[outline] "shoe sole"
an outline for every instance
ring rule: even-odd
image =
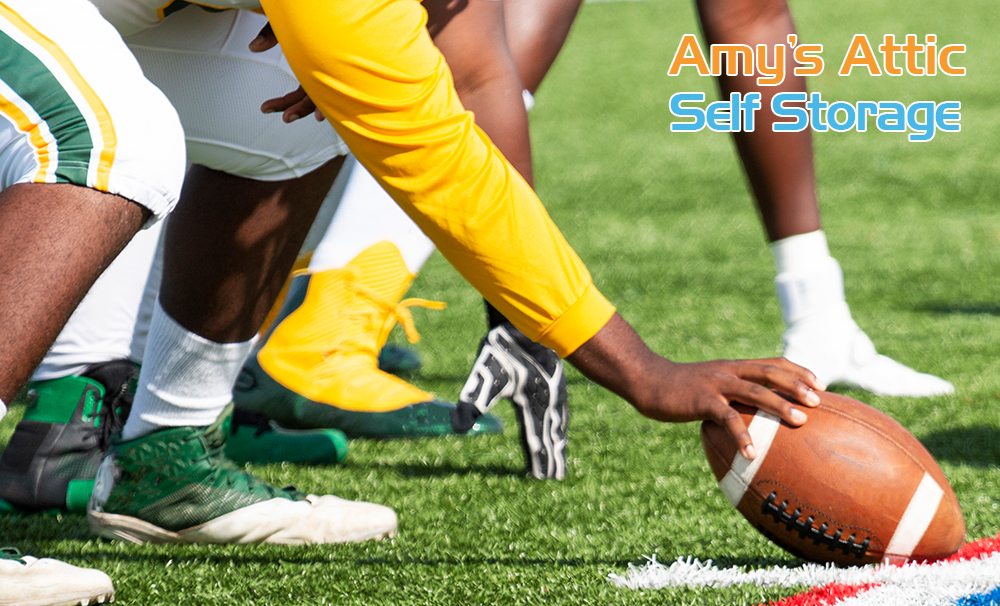
[[[91,510],[86,513],[91,532],[105,539],[126,541],[137,544],[154,543],[191,544],[232,543],[229,541],[207,541],[201,533],[213,521],[178,532],[170,531],[134,517]],[[358,542],[368,540],[379,540],[392,537],[397,533],[397,527],[338,537],[335,543]],[[261,543],[292,545],[316,544],[314,542],[297,540],[293,541],[273,540],[273,536],[261,541],[244,541],[244,543]]]
[[[96,604],[114,603],[114,589],[105,593],[94,596],[92,592],[84,592],[55,597],[51,596],[27,600],[19,598],[14,601],[0,600],[0,606],[90,606]]]

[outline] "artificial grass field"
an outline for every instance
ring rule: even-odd
[[[790,589],[713,589],[634,592],[612,586],[605,577],[653,554],[663,563],[688,554],[720,564],[751,566],[798,562],[759,536],[723,499],[702,453],[696,424],[673,426],[646,421],[620,400],[569,371],[571,408],[569,477],[561,483],[525,480],[513,416],[505,403],[497,410],[507,426],[504,436],[403,442],[353,442],[347,466],[319,468],[272,465],[253,469],[271,482],[391,505],[401,518],[395,539],[356,545],[304,547],[133,546],[93,540],[81,515],[0,518],[0,544],[105,570],[115,580],[120,604],[466,604],[470,603],[631,604],[753,604],[795,593]],[[995,1],[917,3],[803,0],[793,4],[801,42],[825,44],[826,71],[809,84],[827,100],[962,101],[962,133],[940,133],[931,143],[908,143],[904,134],[876,133],[814,134],[819,191],[831,250],[845,270],[847,297],[855,318],[883,353],[954,382],[955,395],[916,400],[847,392],[887,412],[911,430],[938,459],[965,512],[970,540],[1000,532],[1000,301],[997,288],[1000,275],[1000,124],[994,104],[1000,92]],[[667,101],[674,91],[714,91],[714,81],[691,74],[669,79],[665,71],[682,34],[698,31],[691,4],[675,0],[588,3],[531,114],[538,190],[567,237],[588,264],[598,285],[657,352],[679,361],[779,355],[782,324],[773,288],[773,266],[728,134],[670,134]],[[481,300],[439,256],[434,256],[414,285],[412,295],[449,302],[446,312],[416,312],[426,369],[416,383],[445,397],[457,397],[484,329]],[[884,34],[937,34],[939,43],[969,45],[953,62],[969,69],[966,77],[838,77],[836,71],[854,33],[866,33],[876,46]],[[5,443],[24,409],[16,405],[0,427],[0,439]]]

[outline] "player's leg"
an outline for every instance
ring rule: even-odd
[[[106,437],[121,428],[130,406],[136,366],[128,360],[133,329],[143,293],[143,283],[155,253],[163,221],[137,234],[96,282],[73,313],[34,373],[29,388],[29,404],[0,460],[0,508],[23,510],[62,509],[84,511],[95,477],[106,448]],[[39,443],[36,449],[26,449],[18,445]],[[7,464],[14,460],[23,461],[20,465]]]
[[[558,0],[527,3],[509,2],[476,2],[454,15],[435,0],[423,3],[429,12],[429,29],[455,75],[456,88],[464,105],[475,113],[479,124],[527,181],[533,184],[525,102],[534,103],[530,95],[537,89],[563,44],[579,6],[578,0]],[[472,371],[461,393],[455,416],[456,428],[467,427],[504,397],[514,404],[528,473],[538,478],[564,478],[566,470],[568,407],[562,363],[557,353],[526,338],[493,306],[486,302],[489,333],[482,339]],[[518,85],[524,88],[525,96],[517,95]]]
[[[237,393],[237,405],[262,411],[266,405],[280,422],[294,426],[333,426],[359,437],[393,437],[493,431],[500,425],[469,404],[465,407],[474,414],[452,415],[449,406],[433,400],[432,395],[376,369],[375,359],[391,327],[402,296],[432,248],[410,219],[403,214],[362,168],[351,178],[335,220],[310,263],[308,275],[297,276],[279,327],[267,335],[267,342],[246,367],[248,389]],[[427,28],[453,71],[458,96],[513,165],[531,183],[531,163],[527,121],[517,70],[505,44],[503,3],[486,1],[460,3],[426,0],[423,4],[429,15]],[[301,353],[310,347],[316,354],[310,359]]]
[[[0,247],[0,276],[0,304],[5,320],[0,328],[0,341],[5,344],[0,354],[0,399],[10,401],[30,374],[91,284],[145,221],[147,215],[142,208],[126,199],[73,185],[18,184],[4,190],[0,195]]]
[[[416,273],[433,250],[433,245],[361,166],[352,161],[351,174],[331,225],[305,268],[293,275],[286,299],[272,327],[264,334],[262,347],[249,359],[236,386],[235,399],[238,408],[268,415],[286,427],[335,427],[351,437],[391,438],[454,434],[451,415],[454,405],[440,401],[431,394],[378,369],[378,352],[397,320],[414,340],[417,336],[408,307],[435,305],[419,299],[401,300]],[[502,425],[494,417],[486,417],[471,429],[472,434],[499,431]]]
[[[224,406],[231,400],[234,381],[253,344],[253,336],[281,286],[340,161],[333,161],[294,181],[256,182],[195,165],[189,172],[179,207],[167,228],[163,285],[153,318],[133,409],[119,439],[112,439],[109,455],[100,470],[88,513],[91,528],[103,536],[134,541],[319,543],[363,540],[395,533],[396,517],[390,508],[328,496],[318,497],[269,486],[223,459],[221,450],[226,443]],[[173,464],[167,481],[147,471],[168,460]]]
[[[268,417],[248,411],[236,409],[224,425],[227,437],[225,444],[225,456],[237,463],[276,463],[287,462],[303,464],[322,464],[343,463],[348,452],[347,437],[337,429],[289,430],[280,426]],[[144,358],[153,313],[156,308],[163,271],[163,247],[161,242],[145,282],[141,304],[133,327],[129,361],[141,362]]]
[[[134,329],[143,298],[143,287],[156,253],[165,220],[139,232],[97,280],[70,318],[31,378],[33,382],[55,380],[84,373],[92,365],[129,358]]]
[[[581,5],[583,0],[503,0],[505,19],[506,37],[511,54],[517,66],[519,76],[526,90],[534,95],[562,48]]]
[[[754,76],[720,76],[722,93],[758,91],[763,95],[755,131],[734,134],[736,145],[761,214],[775,260],[777,275],[775,282],[786,325],[784,356],[812,370],[822,381],[858,387],[883,395],[928,396],[953,392],[951,384],[935,376],[919,373],[876,352],[869,338],[853,321],[845,300],[843,278],[839,264],[830,255],[820,223],[820,213],[816,197],[811,135],[809,129],[795,133],[774,133],[770,126],[776,119],[770,108],[771,97],[785,91],[805,91],[805,77],[793,74],[795,65],[791,52],[786,52],[785,79],[779,86],[759,87]],[[708,44],[766,44],[769,49],[788,42],[788,36],[796,33],[786,0],[698,0],[697,6]]]
[[[175,113],[161,93],[146,80],[116,33],[89,3],[69,0],[41,3],[12,0],[0,6],[0,114],[2,192],[0,198],[0,307],[4,321],[0,331],[0,398],[9,400],[34,368],[87,289],[150,216],[164,216],[177,200],[184,163],[183,136]],[[6,603],[56,604],[104,600],[114,594],[108,576],[50,560],[36,560],[5,551],[0,561],[0,598]],[[5,474],[17,473],[45,440],[29,440],[9,445],[0,464]]]
[[[158,272],[151,272],[163,221],[139,232],[101,276],[80,303],[34,373],[28,386],[29,402],[4,454],[0,456],[0,509],[15,511],[56,510],[85,511],[100,462],[106,453],[108,436],[122,427],[131,408],[141,355],[130,359],[131,346],[144,343],[149,324],[137,325],[138,314],[150,315],[159,289]],[[298,462],[329,463],[342,461],[347,451],[346,437],[339,431],[288,431],[261,417],[247,413],[234,413],[227,426],[226,455],[238,463]],[[23,458],[26,452],[17,445],[33,442],[45,443],[16,469],[3,463],[4,458]]]
[[[533,181],[533,175],[527,113],[524,104],[522,92],[525,88],[521,81],[516,64],[508,48],[504,24],[504,3],[500,0],[475,0],[468,2],[450,2],[446,0],[424,0],[423,5],[428,14],[427,28],[435,44],[447,61],[453,75],[455,87],[463,106],[475,114],[477,125],[485,131],[511,164],[530,185]]]
[[[537,197],[486,137],[458,101],[447,65],[424,31],[425,15],[416,3],[363,0],[335,4],[310,0],[292,3],[263,0],[271,25],[306,93],[319,106],[363,164],[440,249],[447,260],[529,338],[567,356],[584,374],[626,398],[641,413],[656,419],[677,422],[709,418],[727,427],[748,459],[755,456],[748,431],[728,403],[734,399],[754,404],[797,426],[806,421],[804,413],[761,384],[774,386],[804,405],[818,405],[819,399],[810,390],[822,388],[809,372],[783,359],[760,362],[715,361],[697,364],[677,364],[653,354],[594,286],[587,270],[552,223]],[[254,41],[254,48],[267,47],[267,31]]]
[[[396,515],[390,508],[326,496],[319,497],[269,486],[223,458],[225,412],[236,377],[252,346],[256,332],[284,282],[321,203],[343,161],[343,146],[325,125],[306,121],[299,125],[285,125],[275,116],[263,116],[258,110],[261,100],[286,91],[295,83],[279,52],[252,57],[245,48],[265,21],[262,16],[245,12],[211,14],[194,7],[171,15],[157,28],[127,40],[149,76],[163,89],[180,113],[189,139],[191,166],[177,210],[166,229],[162,285],[153,314],[132,412],[99,471],[87,515],[93,530],[104,536],[137,541],[318,543],[362,540],[396,532]],[[247,97],[247,87],[257,87],[259,98]]]

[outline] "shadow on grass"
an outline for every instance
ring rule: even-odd
[[[484,465],[474,464],[467,466],[459,466],[451,464],[429,465],[423,465],[408,463],[386,464],[368,464],[366,467],[377,468],[393,471],[403,477],[412,478],[432,478],[450,476],[512,477],[519,477],[525,475],[522,469],[516,469],[499,465]]]
[[[0,517],[0,543],[17,547],[22,553],[65,560],[85,560],[87,566],[108,570],[122,564],[152,564],[165,566],[179,558],[197,562],[201,566],[229,567],[247,564],[266,566],[281,566],[287,564],[302,566],[341,564],[372,568],[421,566],[428,567],[502,566],[511,568],[596,567],[619,572],[626,570],[630,564],[639,568],[648,562],[645,558],[623,558],[611,556],[571,557],[524,557],[520,555],[490,556],[471,554],[467,557],[449,555],[418,557],[407,555],[405,546],[398,555],[371,555],[357,552],[380,547],[379,542],[341,545],[286,546],[226,545],[155,545],[135,546],[96,539],[89,531],[85,516],[77,514],[32,514]],[[702,561],[709,559],[719,568],[738,567],[749,569],[780,565],[790,567],[799,565],[803,561],[792,556],[751,558],[732,556],[713,557],[707,554],[701,556]],[[658,554],[657,561],[668,566],[677,559],[678,555]],[[635,552],[643,552],[643,547],[636,547]]]
[[[11,514],[0,517],[0,545],[17,547],[22,553],[34,555],[43,551],[35,549],[36,545],[50,542],[67,541],[85,542],[96,538],[90,532],[85,516],[81,514],[63,514],[42,512],[27,514]],[[39,557],[53,557],[46,552]]]
[[[456,382],[464,384],[469,375],[467,371],[463,374],[441,373],[433,373],[421,372],[421,373],[409,376],[407,380],[415,383],[428,382]],[[591,383],[587,378],[574,373],[567,377],[567,385],[586,385]]]
[[[960,314],[969,315],[987,315],[1000,316],[1000,303],[992,302],[932,302],[919,305],[915,308],[918,310],[944,315]]]
[[[513,567],[521,566],[528,567],[540,566],[545,567],[557,566],[580,567],[606,566],[625,570],[629,565],[640,567],[648,562],[647,558],[621,559],[594,557],[568,558],[564,557],[558,558],[509,556],[511,557],[429,558],[381,558],[377,557],[356,559],[355,564],[376,566],[387,565],[419,565],[431,567],[440,566],[497,565]],[[802,564],[803,560],[789,556],[785,557],[740,558],[734,557],[712,558],[713,564],[721,569],[734,566],[749,569],[778,566],[793,567]],[[657,561],[668,566],[681,556],[657,556]]]
[[[95,540],[91,534],[84,537],[62,536],[50,541],[26,532],[13,532],[9,527],[1,530],[4,546],[14,546],[25,554],[68,561],[85,560],[86,566],[110,571],[121,565],[145,564],[161,567],[180,560],[194,562],[203,567],[228,568],[248,565],[281,567],[285,565],[302,566],[326,566],[337,564],[372,568],[443,567],[502,566],[514,568],[597,567],[612,569],[626,569],[630,562],[639,565],[637,561],[611,557],[521,557],[514,554],[502,557],[474,555],[467,557],[416,557],[404,554],[385,557],[356,554],[365,544],[350,545],[277,546],[273,545],[126,545],[124,550],[113,542],[98,540],[97,545],[85,542]]]
[[[920,440],[937,460],[983,468],[992,468],[1000,464],[1000,430],[986,426],[974,426],[976,427],[954,428],[929,434]]]

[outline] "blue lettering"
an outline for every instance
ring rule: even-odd
[[[732,118],[730,102],[722,101],[717,101],[708,105],[707,110],[707,119],[709,129],[716,132],[734,132],[731,127],[733,122]],[[738,113],[736,119],[738,122]]]
[[[878,107],[877,103],[870,101],[861,101],[857,103],[857,132],[867,132],[867,123],[869,115],[877,116],[878,112]]]
[[[746,95],[741,105],[744,116],[745,128],[745,132],[753,132],[755,127],[755,113],[761,106],[760,99],[762,95],[758,92],[751,92]]]
[[[955,101],[941,102],[935,110],[935,123],[938,129],[947,132],[960,132],[961,128],[959,121],[962,118],[959,112],[961,108],[961,102]]]
[[[912,142],[926,142],[932,140],[934,136],[934,111],[935,103],[930,101],[913,102],[907,109],[907,123],[909,128],[918,132],[908,135],[908,140]],[[918,115],[922,113],[923,119],[918,121]]]
[[[850,130],[855,127],[856,121],[856,112],[854,106],[847,102],[840,101],[830,104],[827,114],[827,119],[830,129],[836,132],[844,132]],[[838,119],[839,112],[844,112],[848,118],[842,122]]]
[[[823,101],[820,93],[812,93],[809,100],[806,104],[806,108],[810,110],[813,130],[820,132],[824,132],[828,130],[826,124],[822,121],[821,111],[826,109],[828,104]]]
[[[671,132],[698,132],[704,128],[706,122],[705,111],[699,107],[685,107],[681,103],[692,102],[704,102],[705,98],[704,93],[681,92],[673,94],[670,99],[669,106],[672,113],[679,118],[693,118],[693,121],[687,122],[672,122],[670,128]]]
[[[784,103],[788,102],[793,103],[801,103],[806,101],[806,93],[802,92],[787,92],[777,94],[772,98],[771,107],[772,111],[777,118],[794,118],[794,122],[774,122],[772,125],[772,132],[799,132],[805,130],[809,125],[809,115],[803,108],[794,106],[789,107],[785,107]]]
[[[905,108],[902,103],[893,101],[878,102],[880,111],[876,122],[878,129],[883,132],[905,132]]]

